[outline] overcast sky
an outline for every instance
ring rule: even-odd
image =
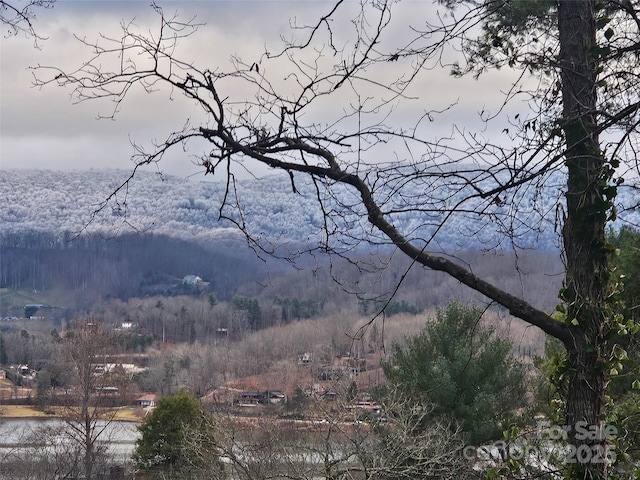
[[[46,40],[40,42],[40,49],[34,48],[33,40],[21,36],[2,39],[1,62],[1,137],[0,166],[3,170],[16,168],[70,170],[131,167],[132,141],[147,146],[182,127],[188,116],[196,125],[198,119],[184,102],[170,101],[164,96],[133,95],[123,106],[115,121],[97,119],[98,115],[108,113],[109,103],[90,102],[74,105],[70,100],[70,90],[53,86],[42,89],[33,88],[30,66],[43,65],[72,68],[88,57],[90,52],[75,39],[74,35],[92,40],[98,33],[119,35],[121,22],[135,19],[136,25],[153,30],[157,25],[157,16],[149,6],[149,1],[58,0],[52,9],[37,11],[36,29]],[[310,23],[329,10],[332,1],[211,1],[158,2],[166,12],[178,12],[185,21],[197,15],[197,21],[206,23],[196,34],[180,44],[180,53],[183,59],[213,68],[226,64],[230,56],[236,54],[248,59],[258,58],[265,48],[278,50],[280,35],[290,35],[290,18]],[[498,92],[500,77],[508,82],[510,74],[502,72],[476,83],[472,79],[454,80],[445,69],[430,74],[421,90],[423,109],[438,109],[457,99],[462,106],[434,121],[444,136],[454,123],[470,128],[477,124],[477,113],[492,102],[492,92]],[[176,152],[161,165],[162,172],[186,177],[199,171],[187,154]],[[400,14],[410,18],[431,13],[435,7],[431,1],[402,2]]]

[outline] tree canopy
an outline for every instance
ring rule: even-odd
[[[628,225],[624,225],[619,231],[610,231],[610,238],[611,244],[617,249],[617,254],[614,258],[613,262],[621,278],[624,286],[623,295],[626,307],[630,309],[630,314],[636,319],[640,319],[640,231]]]
[[[433,419],[451,418],[460,424],[463,432],[468,435],[468,441],[475,445],[502,437],[502,433],[517,419],[517,410],[526,407],[525,367],[511,356],[511,344],[509,340],[496,337],[492,328],[481,325],[482,310],[453,303],[445,309],[439,309],[420,334],[409,338],[405,347],[395,344],[390,360],[383,364],[385,373],[391,384],[411,398],[422,398],[434,407],[430,414]]]
[[[141,435],[137,442],[133,458],[139,471],[149,474],[189,474],[191,478],[201,478],[194,475],[209,475],[220,470],[213,439],[215,432],[211,431],[206,423],[206,415],[199,400],[184,389],[174,394],[160,399],[157,406],[138,428]]]

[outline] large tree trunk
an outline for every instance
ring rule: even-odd
[[[608,255],[606,245],[605,226],[611,205],[602,194],[610,179],[609,166],[602,154],[596,129],[596,91],[597,63],[595,12],[593,0],[559,0],[558,16],[563,104],[563,127],[567,145],[566,163],[568,174],[566,219],[563,232],[566,261],[566,282],[562,297],[567,305],[568,318],[573,321],[570,341],[565,341],[570,365],[568,392],[566,403],[566,425],[572,428],[570,435],[571,444],[585,453],[575,471],[575,478],[599,478],[606,474],[606,464],[594,462],[595,453],[603,448],[602,441],[579,438],[575,430],[580,421],[589,426],[597,425],[603,420],[605,384],[604,357],[605,351],[604,336],[609,275]]]

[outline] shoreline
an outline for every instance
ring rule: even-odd
[[[53,407],[53,413],[46,413],[31,405],[0,405],[0,421],[3,419],[9,420],[14,419],[31,419],[35,420],[48,419],[62,418],[61,412],[55,412],[56,407]],[[139,409],[132,407],[120,407],[116,413],[113,420],[130,422],[135,423],[141,423],[142,419],[138,413]]]

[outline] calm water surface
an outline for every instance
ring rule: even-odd
[[[64,422],[58,419],[0,419],[0,449],[5,450],[23,447],[27,444],[42,438],[42,430],[63,426]],[[108,443],[111,453],[119,455],[129,455],[133,452],[136,440],[140,437],[137,429],[138,423],[114,421],[109,424],[99,422],[98,427],[105,427],[104,432],[100,435],[99,439]]]

